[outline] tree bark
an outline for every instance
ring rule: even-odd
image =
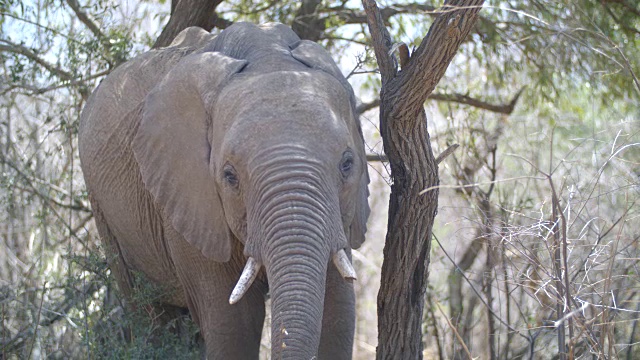
[[[215,15],[215,9],[223,0],[173,0],[171,7],[171,15],[167,24],[154,44],[152,48],[167,47],[181,31],[191,26],[198,26],[210,32],[214,25],[214,21],[217,17]]]
[[[402,72],[397,72],[397,63],[389,53],[392,42],[381,15],[374,0],[362,0],[382,80],[380,116],[380,126],[385,152],[389,157],[392,181],[389,209],[389,217],[382,270],[381,286],[378,297],[378,338],[377,359],[422,359],[422,318],[428,274],[431,232],[437,209],[438,189],[419,194],[423,190],[439,184],[437,163],[430,146],[424,103],[443,75],[461,43],[465,39],[475,22],[484,0],[455,0],[446,2],[418,49],[403,67]]]
[[[325,19],[319,19],[316,11],[321,2],[320,0],[304,0],[300,2],[300,6],[296,14],[296,16],[292,24],[292,29],[300,38],[316,42],[320,40],[326,28],[325,23]]]

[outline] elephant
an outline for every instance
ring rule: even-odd
[[[354,269],[351,262],[351,251],[363,243],[369,214],[367,163],[362,132],[356,111],[353,90],[323,46],[299,38],[287,25],[236,23],[216,35],[194,26],[181,32],[169,47],[148,51],[115,68],[94,90],[81,114],[78,143],[81,165],[100,238],[113,257],[109,258],[111,270],[123,292],[135,291],[131,278],[133,272],[142,273],[149,282],[171,289],[159,305],[186,308],[199,327],[208,359],[258,359],[267,298],[271,299],[271,355],[273,359],[351,359],[355,324]]]

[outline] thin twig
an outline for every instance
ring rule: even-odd
[[[38,311],[36,319],[34,326],[35,326],[33,337],[30,349],[28,355],[27,359],[31,359],[31,357],[37,338],[38,326],[39,328],[41,313],[42,309],[45,295],[47,288],[47,283],[45,280],[43,287],[40,304],[38,308]]]
[[[6,325],[5,327],[6,319],[5,304],[6,303],[2,302],[2,333],[3,343],[6,343]],[[2,350],[3,359],[8,359],[6,352],[7,348],[3,345]],[[634,329],[635,331],[635,326]]]
[[[518,180],[524,179],[543,180],[543,181],[548,179],[545,177],[523,176],[516,177],[494,180],[496,181],[483,182],[461,185],[439,185],[430,187],[425,189],[420,192],[420,196],[430,191],[437,189],[457,189],[472,188],[481,185],[490,185],[495,183],[499,183]]]
[[[477,296],[487,309],[490,314],[491,314],[511,331],[530,341],[531,341],[530,337],[524,335],[518,330],[513,327],[507,323],[492,310],[488,306],[478,291],[473,285],[469,279],[458,266],[451,256],[444,249],[438,238],[437,238],[434,233],[433,238],[434,238],[445,255],[458,270],[460,271],[461,275],[469,285],[472,290]]]
[[[560,232],[557,228],[561,220],[559,213],[563,212],[560,208],[559,201],[552,178],[553,177],[547,176],[549,181],[552,194],[552,218],[553,226],[551,230],[554,239],[552,253],[553,265],[555,272],[556,291],[558,295],[556,302],[556,315],[558,319],[564,318],[565,310],[570,312],[569,301],[569,288],[564,286],[563,279],[568,278],[568,269],[564,268],[562,260],[561,251],[563,249],[561,236]],[[565,360],[568,354],[566,344],[565,330],[564,325],[556,328],[558,332],[558,354],[560,360]],[[554,143],[551,143],[551,149]],[[568,323],[571,324],[570,318]],[[551,139],[554,139],[552,134]]]
[[[443,311],[440,306],[438,301],[434,301],[438,309],[447,322],[449,326],[452,330],[458,340],[461,344],[469,360],[473,360],[473,357],[472,357],[468,348],[459,334],[457,330],[453,325],[447,316]]]

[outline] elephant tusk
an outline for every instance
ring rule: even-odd
[[[241,300],[244,295],[251,286],[255,279],[261,267],[260,263],[252,257],[249,258],[237,283],[231,294],[229,299],[229,303],[233,305],[234,304]]]
[[[356,273],[344,249],[341,249],[333,255],[332,259],[334,264],[338,270],[345,280],[357,280]]]

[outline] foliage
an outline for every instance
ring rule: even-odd
[[[464,358],[457,332],[474,356],[509,358],[530,354],[543,358],[559,353],[557,337],[562,327],[575,357],[588,356],[634,358],[640,331],[637,327],[638,231],[639,138],[640,7],[631,0],[575,1],[528,0],[512,2],[497,0],[488,1],[476,26],[436,91],[440,95],[458,95],[453,101],[427,101],[431,139],[437,152],[456,142],[462,147],[441,165],[441,204],[434,233],[441,245],[434,246],[426,322],[425,351],[434,356]],[[163,329],[144,308],[158,293],[140,291],[139,312],[125,313],[102,256],[78,165],[76,138],[79,115],[94,86],[119,64],[150,47],[168,18],[170,3],[163,1],[125,2],[117,0],[57,1],[45,0],[0,0],[0,204],[0,285],[2,358],[84,358],[89,354],[102,358],[176,358],[193,356],[195,328],[185,324]],[[330,49],[366,104],[376,98],[380,85],[373,56],[366,46],[368,35],[359,1],[234,1],[223,1],[216,10],[217,31],[235,21],[277,21],[308,26],[299,31]],[[415,47],[430,25],[439,2],[417,3],[380,1],[394,41]],[[368,325],[374,320],[382,234],[373,232],[355,259],[360,266],[359,317]],[[387,187],[383,164],[372,164],[372,204],[383,214]],[[370,359],[376,336],[371,326],[359,325],[357,356]],[[363,122],[372,147],[377,143],[374,114],[365,114]],[[507,104],[523,89],[514,111],[491,113],[486,105]],[[369,228],[384,232],[385,226],[374,212]],[[460,281],[460,290],[451,291],[449,279]],[[569,316],[558,328],[552,326],[561,316]],[[468,251],[470,265],[461,266]]]
[[[139,274],[136,279],[136,292],[132,300],[135,305],[135,310],[123,311],[122,306],[116,303],[112,306],[101,309],[92,314],[94,322],[88,335],[90,347],[90,357],[102,359],[199,359],[200,344],[198,342],[199,333],[197,327],[191,320],[186,313],[178,311],[178,315],[172,314],[170,321],[165,319],[174,309],[166,309],[166,313],[157,313],[154,307],[165,294],[163,289],[150,283]],[[113,297],[120,298],[117,293]]]

